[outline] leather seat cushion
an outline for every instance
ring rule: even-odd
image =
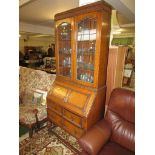
[[[104,144],[104,149],[101,149],[101,152],[100,150],[99,155],[134,155],[135,153],[128,150],[113,142],[111,142],[107,143],[105,146]]]

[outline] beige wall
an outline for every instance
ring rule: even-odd
[[[46,37],[48,38],[41,37],[37,38],[30,37],[27,39],[26,39],[23,37],[22,36],[19,40],[19,49],[23,54],[24,52],[24,46],[42,46],[43,48],[43,50],[47,51],[49,44],[53,43],[52,39],[49,37],[50,38]]]

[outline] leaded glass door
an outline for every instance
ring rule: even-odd
[[[77,39],[76,56],[76,79],[82,81],[90,83],[94,83],[94,75],[95,63],[96,45],[96,28],[97,22],[96,18],[90,17],[85,17],[84,19],[80,20],[77,24]]]
[[[57,36],[58,42],[57,40],[58,44],[57,46],[58,50],[57,49],[58,53],[58,67],[59,65],[58,72],[59,70],[58,74],[61,76],[67,77],[71,77],[72,75],[72,44],[71,46],[72,32],[71,23],[67,22],[64,22],[60,23],[57,27]]]

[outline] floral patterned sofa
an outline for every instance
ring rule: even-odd
[[[38,129],[39,128],[41,123],[45,122],[47,119],[46,99],[47,94],[56,77],[55,74],[49,74],[43,71],[31,69],[32,68],[20,67],[19,72],[20,77],[19,78],[19,102],[20,100],[19,109],[19,124],[27,127],[30,129],[29,132],[29,136],[32,137],[34,129]]]

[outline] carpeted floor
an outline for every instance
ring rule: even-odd
[[[74,155],[79,154],[80,151],[81,153],[81,149],[76,139],[72,136],[59,127],[55,126],[57,127],[51,128],[48,132],[48,129],[49,128],[45,127],[36,133],[34,133],[33,138],[29,138],[28,132],[27,134],[20,137],[19,148],[19,154],[22,155]]]

